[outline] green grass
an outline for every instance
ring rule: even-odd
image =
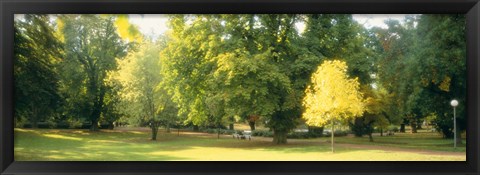
[[[255,138],[251,141],[234,139],[226,134],[218,140],[215,134],[192,133],[182,132],[178,137],[175,131],[171,134],[160,132],[157,141],[150,141],[148,131],[112,131],[90,132],[82,130],[47,130],[15,129],[15,161],[22,161],[38,160],[47,161],[73,160],[90,161],[121,161],[176,160],[185,161],[208,160],[269,160],[273,161],[290,160],[352,161],[359,160],[408,161],[412,160],[417,161],[445,161],[465,161],[466,157],[465,152],[449,152],[448,148],[442,148],[443,141],[424,136],[425,144],[419,140],[414,141],[409,145],[418,145],[413,147],[404,147],[399,150],[391,149],[396,147],[389,146],[388,140],[401,142],[408,141],[408,135],[401,135],[382,138],[376,137],[378,144],[388,146],[377,146],[370,148],[350,146],[341,144],[369,145],[373,144],[362,140],[368,138],[354,138],[342,137],[336,138],[337,144],[335,148],[335,153],[331,153],[330,143],[327,142],[328,138],[310,139],[290,139],[287,145],[275,145],[271,143],[271,138]],[[434,151],[423,152],[416,149],[424,147]]]

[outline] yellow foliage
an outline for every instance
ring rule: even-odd
[[[447,76],[446,76],[442,82],[440,83],[439,88],[444,91],[448,92],[450,87],[451,78]]]
[[[308,125],[313,126],[323,126],[333,119],[336,120],[346,120],[356,116],[361,116],[365,109],[363,98],[363,94],[359,90],[359,85],[358,78],[350,79],[347,75],[347,66],[345,62],[336,60],[331,61],[325,61],[322,65],[318,67],[317,71],[312,75],[311,79],[312,85],[306,88],[306,95],[303,101],[303,105],[305,108],[305,112],[303,113],[303,117]]]
[[[136,28],[136,26],[130,23],[127,15],[119,15],[116,20],[115,23],[117,30],[118,33],[121,38],[126,39],[130,41],[134,41],[141,42],[143,38],[142,37]]]
[[[55,34],[58,39],[62,42],[66,41],[65,40],[65,38],[63,32],[62,32],[65,26],[65,23],[59,18],[57,18],[56,21],[57,26]]]

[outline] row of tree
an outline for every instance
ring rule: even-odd
[[[328,116],[317,111],[329,106],[353,106],[354,101],[345,100],[338,104],[327,104],[328,100],[317,102],[309,98],[308,93],[323,91],[326,87],[315,87],[319,80],[337,82],[334,89],[358,91],[361,107],[351,113],[360,116],[340,121],[343,125],[349,125],[358,136],[371,135],[374,127],[384,128],[390,124],[410,125],[415,129],[427,116],[446,137],[452,137],[453,120],[449,101],[454,98],[464,105],[466,92],[466,66],[465,17],[461,15],[411,15],[404,21],[387,21],[388,29],[378,28],[367,29],[353,20],[352,15],[318,14],[224,14],[220,15],[170,15],[168,25],[170,29],[165,35],[155,40],[142,36],[136,27],[128,22],[128,15],[27,15],[15,21],[15,110],[17,123],[28,122],[34,126],[41,121],[67,121],[71,123],[86,120],[91,123],[91,130],[97,130],[100,121],[112,124],[119,121],[148,125],[152,130],[152,139],[156,138],[157,128],[183,124],[219,127],[233,123],[237,119],[249,121],[253,130],[256,122],[261,121],[274,132],[274,143],[287,143],[286,135],[301,122],[323,127],[332,120],[328,118],[318,124],[310,123],[307,116]],[[326,75],[336,75],[331,67],[343,68],[347,76],[356,78],[357,85],[348,86]],[[460,131],[465,129],[465,108],[460,105],[457,110]],[[327,114],[339,116],[349,112],[344,107],[338,113]],[[323,63],[331,66],[323,69],[318,66]],[[335,95],[350,97],[348,93]]]

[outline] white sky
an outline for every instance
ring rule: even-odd
[[[148,14],[144,15],[134,14],[130,14],[129,17],[130,22],[138,26],[140,32],[145,35],[150,37],[155,38],[164,33],[168,30],[167,23],[167,16],[163,14]],[[406,16],[403,14],[354,14],[353,19],[362,24],[367,28],[377,27],[388,28],[384,22],[384,21],[388,19],[393,19],[402,21]],[[300,29],[305,27],[300,24],[297,24],[296,27]]]

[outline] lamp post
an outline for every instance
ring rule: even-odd
[[[457,105],[458,107],[458,101],[454,99],[454,101],[453,99],[450,103],[454,110],[454,119],[453,117],[454,125],[454,148],[456,148],[456,131],[457,133],[456,126],[456,111],[455,109]]]

